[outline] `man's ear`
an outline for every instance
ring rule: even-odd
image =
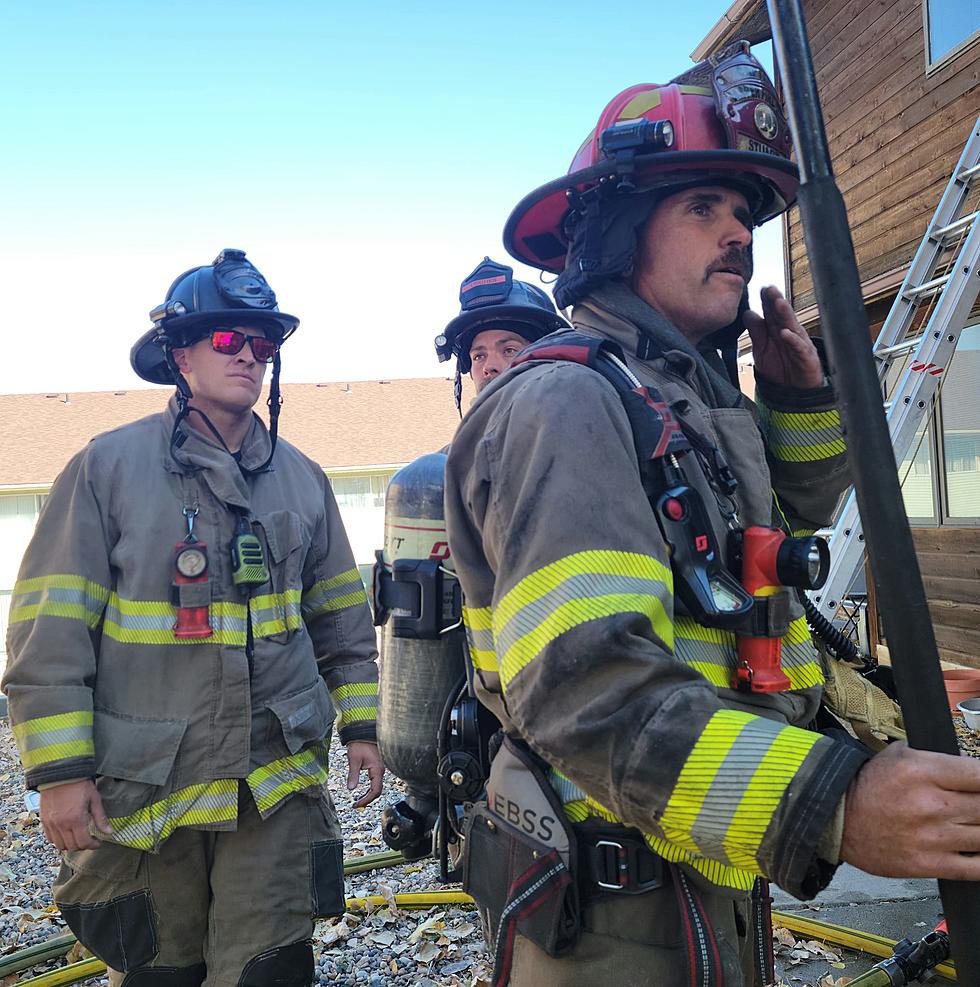
[[[175,363],[182,374],[186,373],[190,369],[187,354],[187,350],[184,346],[179,348],[174,348],[172,352]]]

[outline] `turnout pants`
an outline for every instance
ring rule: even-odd
[[[523,935],[516,938],[510,987],[581,987],[586,984],[606,984],[618,987],[764,987],[756,971],[749,903],[700,891],[701,905],[717,949],[711,952],[699,933],[685,923],[671,879],[662,887],[637,896],[608,895],[583,905],[582,912],[583,927],[580,942],[566,955],[554,959]],[[702,972],[692,977],[692,967]]]
[[[178,828],[157,855],[107,842],[95,850],[66,853],[53,897],[70,928],[84,945],[109,966],[112,987],[196,987],[203,983],[208,987],[305,987],[313,976],[312,933],[315,919],[344,913],[343,847],[336,813],[327,791],[295,795],[263,822],[245,785],[240,785],[238,828],[230,833]]]

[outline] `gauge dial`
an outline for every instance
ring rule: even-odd
[[[205,552],[198,548],[190,547],[182,550],[176,555],[176,567],[178,572],[186,578],[194,578],[203,574],[207,567],[207,558]]]

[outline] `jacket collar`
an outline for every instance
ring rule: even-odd
[[[171,437],[178,412],[177,399],[173,396],[162,416],[166,447],[165,460],[168,471],[185,475],[200,473],[216,497],[224,503],[247,510],[250,502],[249,485],[240,465],[246,469],[255,469],[263,463],[269,454],[271,440],[265,425],[253,412],[251,427],[243,443],[239,461],[222,447],[213,436],[189,424],[185,418],[178,433],[178,447],[171,446]]]
[[[742,395],[729,381],[717,352],[700,352],[678,328],[621,282],[608,282],[595,290],[573,309],[572,322],[578,328],[603,336],[619,344],[627,354],[630,365],[641,370],[662,372],[666,369],[686,380],[712,407],[732,407],[741,404]]]

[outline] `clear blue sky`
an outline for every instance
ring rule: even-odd
[[[284,310],[300,316],[303,325],[284,353],[284,379],[298,382],[439,374],[431,340],[457,309],[458,282],[486,254],[506,260],[499,234],[511,208],[530,189],[562,174],[605,102],[628,84],[663,81],[690,65],[689,54],[727,9],[726,0],[669,5],[649,2],[530,4],[267,2],[54,2],[0,6],[2,121],[5,152],[0,160],[0,247],[9,356],[0,366],[0,392],[121,389],[140,384],[128,366],[128,350],[174,277],[188,267],[209,262],[222,246],[244,247],[274,287]],[[779,282],[778,249],[758,264],[767,280]]]

